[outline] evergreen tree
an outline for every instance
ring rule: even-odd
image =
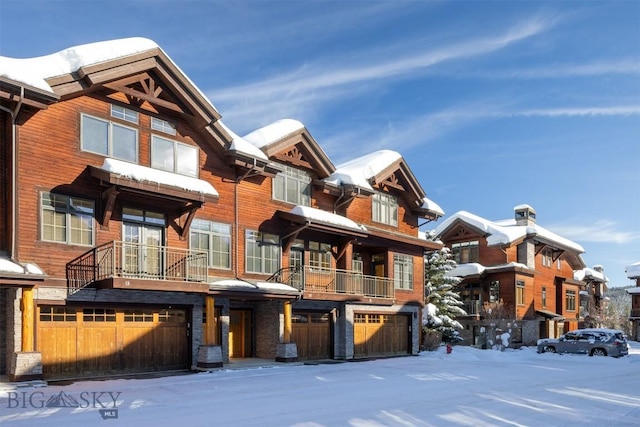
[[[454,343],[462,340],[458,333],[462,326],[455,318],[467,313],[462,309],[463,303],[460,299],[460,295],[456,290],[456,285],[462,280],[457,277],[446,276],[446,273],[454,269],[457,265],[448,247],[444,247],[441,249],[427,254],[425,258],[425,313],[423,317],[423,329],[425,333],[435,331],[441,334],[444,342]]]

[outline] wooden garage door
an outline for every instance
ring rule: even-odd
[[[408,315],[402,315],[372,314],[364,313],[354,313],[354,357],[364,357],[406,354],[409,352],[409,336]]]
[[[298,358],[306,360],[331,358],[331,325],[330,321],[331,317],[329,313],[295,313],[292,317],[292,341],[297,344]]]
[[[52,306],[40,306],[39,310],[37,340],[37,349],[42,353],[44,378],[58,378],[88,376],[98,376],[114,374],[160,370],[183,369],[189,366],[189,342],[187,327],[186,311],[181,309],[137,309],[83,308]]]

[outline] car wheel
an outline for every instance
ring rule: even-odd
[[[596,348],[591,351],[591,356],[606,356],[607,354],[605,350],[600,348]]]
[[[542,352],[545,353],[555,353],[555,348],[551,346],[545,346],[542,348]]]

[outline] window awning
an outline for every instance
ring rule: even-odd
[[[91,176],[110,184],[116,185],[134,190],[168,196],[190,201],[204,202],[209,201],[217,201],[219,194],[213,186],[206,181],[196,178],[151,168],[114,159],[107,158],[101,167],[89,166]]]
[[[562,315],[546,310],[536,310],[536,314],[542,315],[544,317],[555,320],[565,320],[565,319]]]
[[[278,210],[277,215],[281,218],[296,224],[304,225],[309,228],[341,235],[347,235],[357,237],[365,237],[369,234],[367,228],[347,218],[336,214],[318,209],[305,206],[296,206],[288,212]]]

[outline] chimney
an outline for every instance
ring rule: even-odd
[[[526,204],[522,204],[524,205],[519,205],[514,208],[515,215],[516,225],[523,226],[527,226],[535,224],[536,220],[536,214],[534,209],[530,206]]]

